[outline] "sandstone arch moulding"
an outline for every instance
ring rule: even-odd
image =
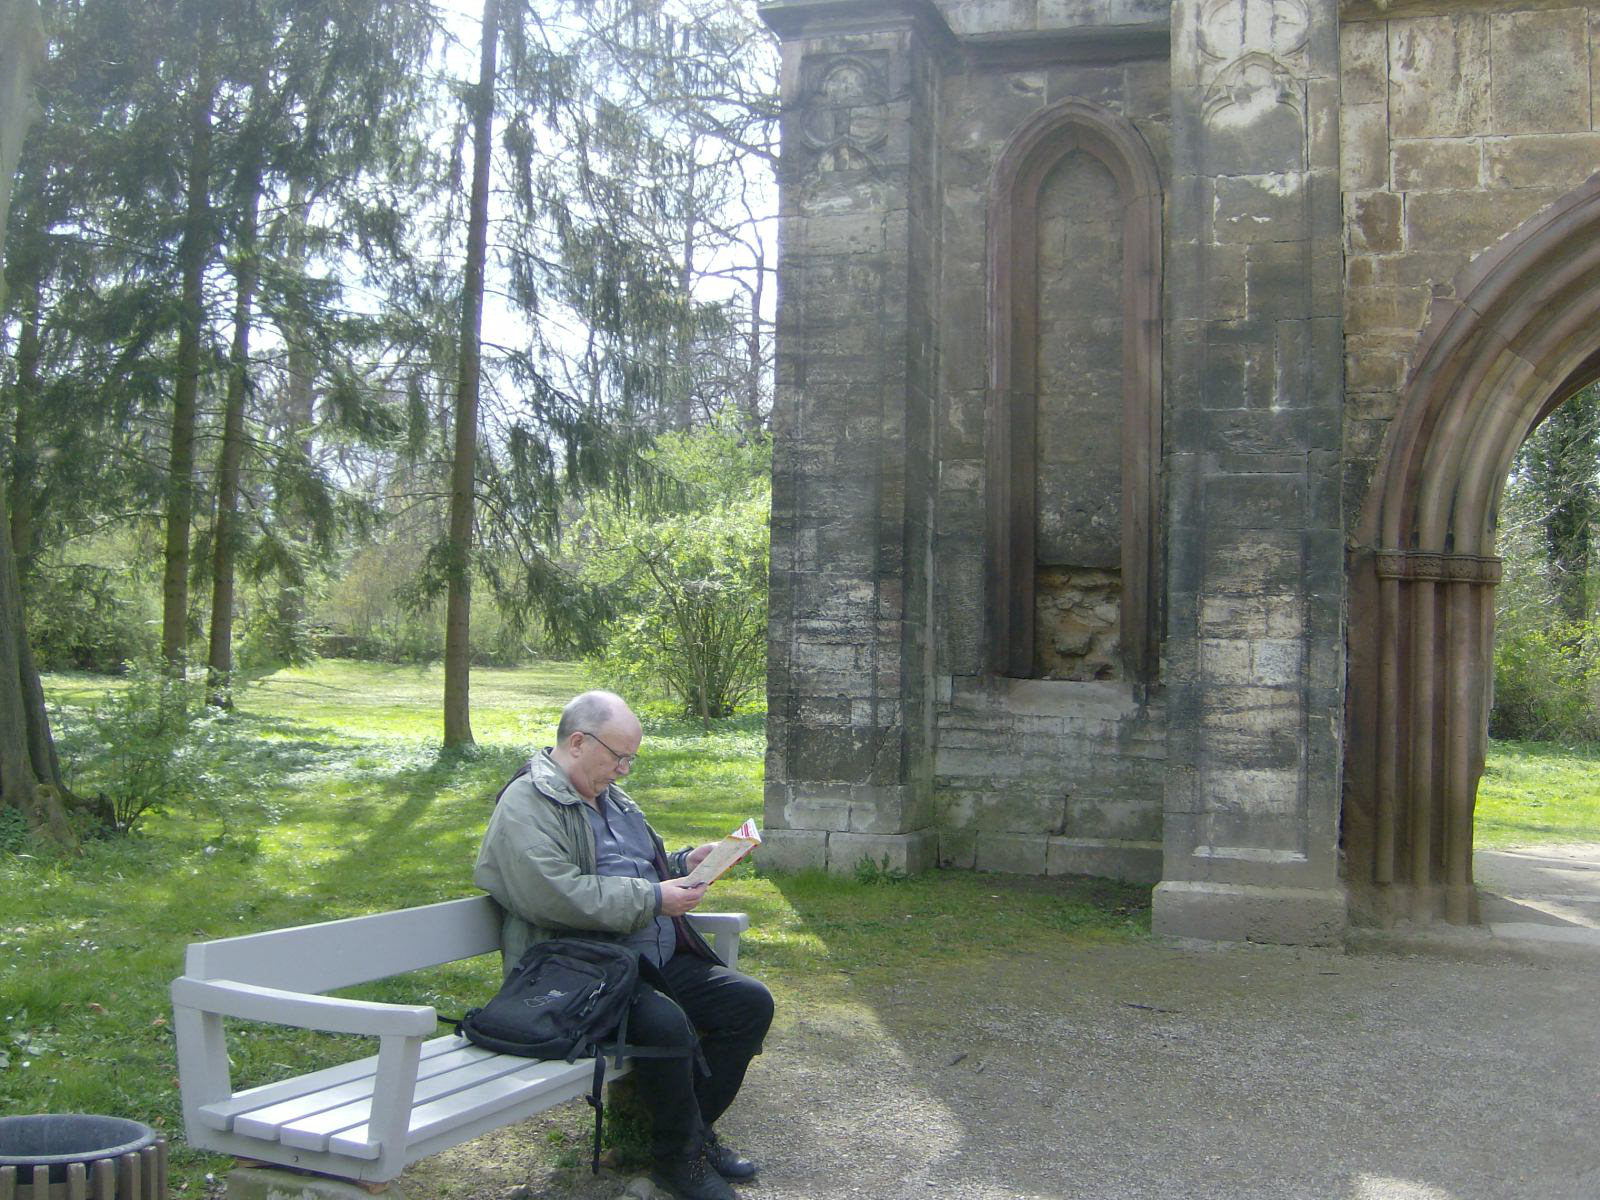
[[[1121,115],[1091,102],[1072,97],[1040,110],[1012,134],[994,169],[989,196],[988,257],[987,533],[988,661],[994,673],[1021,678],[1032,674],[1034,660],[1036,493],[1035,425],[1038,384],[1037,240],[1039,194],[1052,169],[1073,151],[1087,153],[1104,166],[1116,183],[1123,213],[1122,315],[1123,329],[1123,398],[1121,552],[1121,640],[1127,676],[1139,683],[1154,682],[1159,645],[1158,522],[1162,384],[1162,193],[1155,159],[1136,127]]]
[[[1484,759],[1492,663],[1493,587],[1500,579],[1500,560],[1493,554],[1497,508],[1513,455],[1535,425],[1571,393],[1600,374],[1600,174],[1508,234],[1455,277],[1452,296],[1435,300],[1356,528],[1349,556],[1349,667],[1343,840],[1353,908],[1365,920],[1442,917],[1457,924],[1477,920],[1471,865],[1473,806]]]

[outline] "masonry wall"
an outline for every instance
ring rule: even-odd
[[[1468,262],[1534,214],[1600,169],[1600,5],[1404,4],[1346,6],[1341,33],[1341,173],[1346,253],[1347,502],[1352,519],[1360,509],[1434,295],[1452,296],[1451,280]]]
[[[997,158],[1020,126],[1050,106],[1077,99],[1131,120],[1159,165],[1165,162],[1170,108],[1165,36],[1129,48],[1101,45],[1075,62],[1047,27],[1066,16],[1060,9],[1032,14],[1034,38],[1015,36],[1002,55],[971,54],[944,81],[941,110],[942,258],[938,325],[944,336],[940,363],[934,663],[936,694],[933,800],[942,865],[1024,873],[1091,873],[1147,882],[1159,879],[1166,730],[1157,681],[1128,678],[1116,644],[1123,415],[1121,202],[1103,166],[1073,154],[1056,170],[1041,191],[1038,288],[1017,303],[1037,306],[1039,395],[1018,399],[1037,406],[1037,595],[1034,675],[1058,678],[1009,678],[987,667],[985,595],[986,407],[997,401],[988,394],[990,270],[985,248]],[[957,29],[978,36],[1004,31],[983,28],[981,6],[946,6]],[[1163,15],[1129,7],[1097,14],[1104,23]],[[1076,584],[1078,616],[1055,603]],[[1086,43],[1108,27],[1089,23],[1076,29]],[[1098,238],[1099,245],[1071,250],[1078,238]]]

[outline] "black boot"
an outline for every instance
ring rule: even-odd
[[[657,1160],[652,1173],[653,1180],[679,1200],[736,1200],[735,1194],[727,1182],[715,1171],[703,1153],[689,1159]]]
[[[719,1175],[728,1180],[746,1180],[754,1177],[757,1172],[756,1164],[719,1140],[714,1130],[706,1129],[704,1141],[705,1158]]]

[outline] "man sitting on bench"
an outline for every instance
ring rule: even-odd
[[[709,1074],[691,1056],[635,1059],[632,1067],[640,1096],[652,1119],[655,1180],[682,1200],[730,1200],[735,1195],[726,1180],[751,1178],[757,1167],[719,1140],[711,1126],[735,1099],[751,1058],[760,1050],[774,1012],[771,995],[762,983],[726,967],[682,917],[701,903],[707,885],[686,886],[679,881],[709,853],[711,844],[667,856],[661,840],[615,780],[628,774],[642,740],[642,726],[623,700],[613,693],[592,690],[571,700],[561,714],[555,746],[540,753],[503,790],[487,828],[474,871],[474,882],[492,895],[505,912],[501,944],[508,969],[531,943],[572,933],[596,932],[634,948],[659,968],[673,991],[670,998],[641,980],[628,1019],[628,1042],[643,1046],[692,1047],[697,1035]]]

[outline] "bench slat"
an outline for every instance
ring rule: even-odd
[[[454,1092],[412,1108],[407,1142],[414,1143],[434,1138],[488,1115],[535,1099],[548,1093],[565,1091],[568,1096],[586,1093],[593,1074],[593,1059],[582,1059],[570,1064],[563,1061],[517,1060],[524,1064],[520,1069],[458,1092]],[[368,1145],[368,1126],[362,1123],[328,1139],[328,1151],[361,1156]],[[625,1060],[621,1071],[613,1068],[608,1059],[606,1071],[607,1081],[626,1075],[630,1066]]]
[[[204,1124],[220,1131],[231,1130],[237,1115],[363,1078],[370,1081],[376,1072],[376,1055],[350,1061],[304,1075],[257,1086],[234,1094],[231,1098],[202,1106],[198,1110]],[[456,1034],[448,1034],[426,1041],[421,1048],[422,1061],[419,1067],[419,1076],[428,1069],[432,1059],[468,1048]],[[492,1053],[477,1047],[469,1047],[480,1054]]]
[[[484,895],[406,909],[190,944],[186,957],[186,974],[199,979],[223,979],[308,993],[321,993],[500,949],[501,912],[491,897]]]
[[[268,1138],[275,1137],[286,1145],[315,1150],[327,1150],[330,1136],[359,1125],[364,1127],[369,1119],[372,1101],[371,1080],[362,1096],[332,1106],[320,1105],[321,1096],[306,1097],[306,1110],[286,1122],[262,1123],[249,1116],[239,1118],[235,1126],[238,1131]],[[460,1063],[453,1068],[417,1082],[413,1095],[413,1106],[516,1072],[530,1061],[507,1055],[491,1054],[474,1060]]]
[[[359,1061],[362,1073],[320,1087],[306,1086],[297,1093],[257,1107],[237,1111],[233,1117],[233,1130],[246,1135],[276,1140],[279,1128],[297,1123],[313,1115],[354,1102],[361,1102],[363,1121],[373,1093],[378,1059],[373,1056]],[[432,1048],[442,1041],[447,1047],[446,1052],[429,1054],[418,1066],[418,1095],[424,1081],[481,1061],[496,1057],[494,1053],[449,1035],[426,1045]],[[310,1081],[309,1075],[298,1081],[304,1084]]]

